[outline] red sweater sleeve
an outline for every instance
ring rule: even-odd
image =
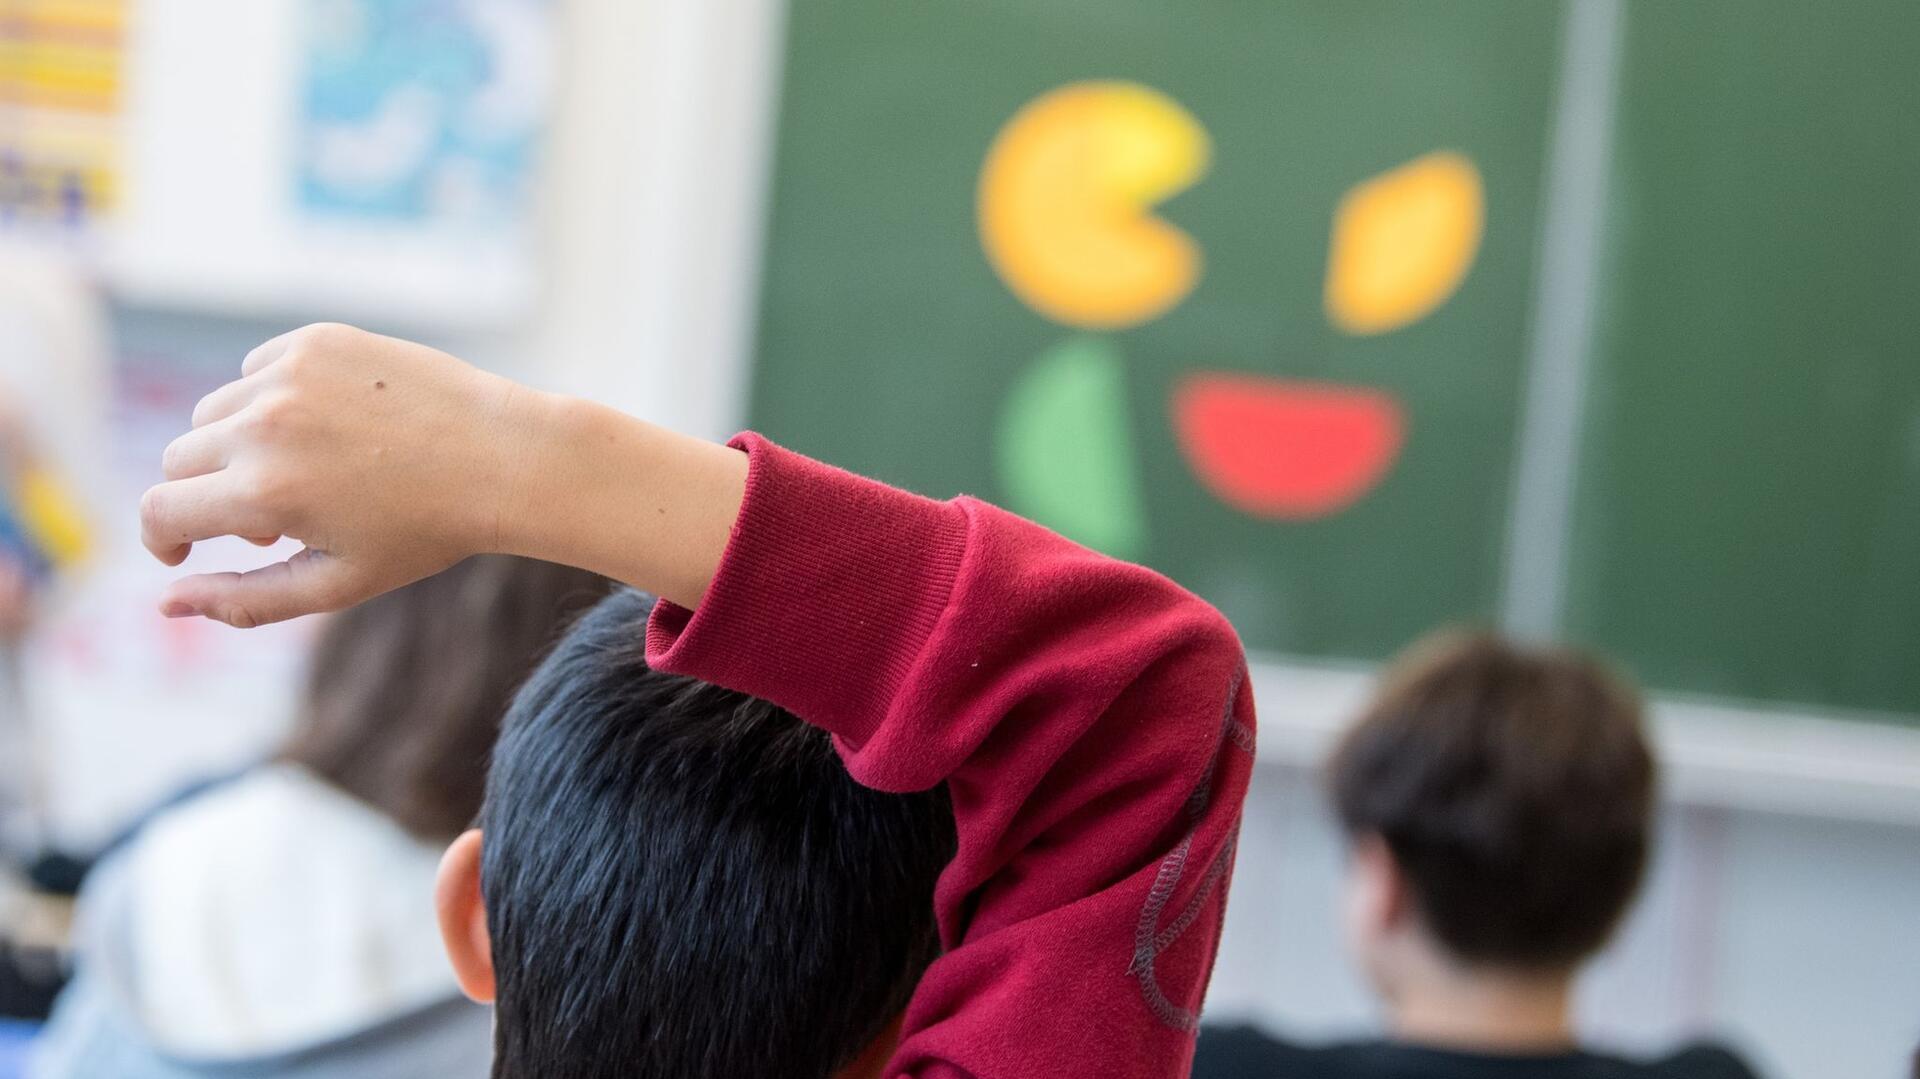
[[[748,434],[735,441],[752,457],[745,503],[716,578],[697,613],[660,603],[648,632],[650,664],[765,698],[832,732],[852,776],[875,789],[908,791],[949,784],[960,844],[936,891],[946,953],[928,972],[912,1002],[889,1079],[1125,1079],[1187,1075],[1199,1008],[1213,963],[1252,758],[1254,718],[1240,643],[1217,611],[1151,571],[1098,555],[978,500],[932,501],[827,467]]]

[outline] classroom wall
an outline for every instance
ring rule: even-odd
[[[780,0],[578,0],[568,10],[563,43],[567,80],[551,146],[546,287],[537,316],[516,339],[520,359],[503,359],[503,366],[550,388],[578,391],[676,429],[711,437],[730,435],[741,421],[751,340],[765,177],[771,153],[772,97],[778,77],[782,16]]]

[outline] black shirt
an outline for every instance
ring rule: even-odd
[[[1562,1079],[1756,1079],[1755,1073],[1729,1051],[1715,1047],[1696,1047],[1660,1060],[1637,1061],[1580,1051],[1546,1055],[1492,1055],[1374,1042],[1305,1047],[1277,1041],[1249,1028],[1208,1028],[1201,1034],[1192,1079]]]

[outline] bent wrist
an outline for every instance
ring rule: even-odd
[[[485,517],[477,522],[480,550],[564,562],[560,555],[578,542],[565,534],[573,522],[565,511],[568,504],[590,496],[578,487],[586,470],[582,462],[591,436],[587,428],[589,406],[585,402],[507,382],[496,418],[498,430],[490,448],[495,459],[495,499],[476,500]]]

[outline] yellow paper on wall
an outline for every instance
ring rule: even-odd
[[[29,470],[21,479],[18,491],[18,510],[21,525],[28,536],[56,566],[68,565],[84,559],[91,549],[91,534],[77,500],[44,470]]]

